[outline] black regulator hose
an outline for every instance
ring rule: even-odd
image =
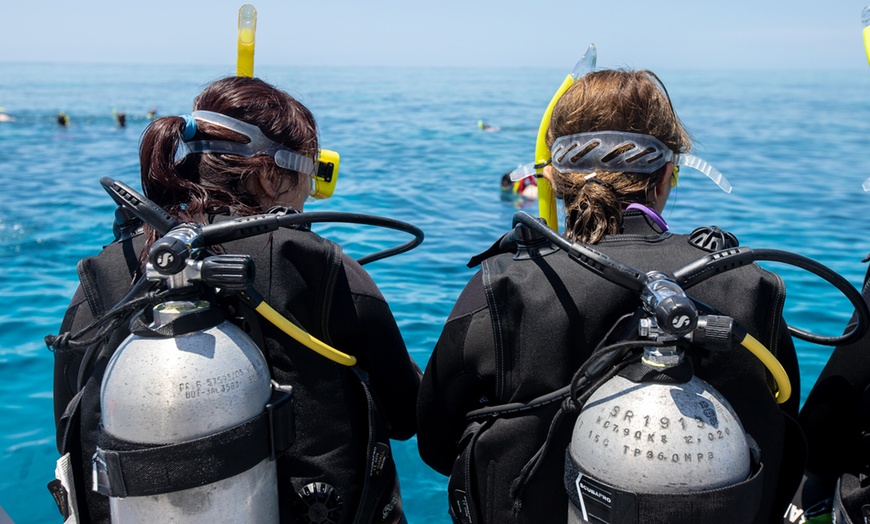
[[[410,234],[415,238],[408,242],[361,257],[356,261],[362,265],[408,251],[420,245],[424,239],[424,233],[420,228],[408,223],[388,218],[358,213],[342,212],[306,212],[281,215],[267,214],[242,217],[209,225],[195,226],[199,230],[188,235],[193,241],[188,246],[194,248],[199,248],[274,231],[281,227],[291,227],[298,224],[306,224],[323,222],[360,224],[396,230]],[[162,235],[166,235],[169,231],[180,225],[178,221],[157,205],[125,184],[104,176],[100,183],[118,205],[127,209]],[[178,246],[172,247],[173,239],[164,237],[165,251],[173,255],[173,260],[178,260]],[[153,257],[159,257],[160,244]]]
[[[626,264],[610,258],[606,255],[578,242],[570,242],[528,213],[521,211],[515,214],[513,220],[514,227],[521,223],[544,236],[554,245],[566,252],[579,263],[591,271],[611,282],[637,293],[641,293],[648,281],[647,275],[643,272]]]
[[[870,311],[859,291],[842,276],[822,264],[804,256],[776,249],[751,249],[746,246],[722,250],[709,254],[675,271],[673,275],[677,283],[685,290],[717,274],[758,261],[780,262],[803,269],[818,276],[831,284],[843,294],[854,306],[858,318],[854,328],[840,336],[822,336],[788,325],[789,330],[795,337],[813,343],[830,346],[837,346],[851,343],[864,336],[870,324]]]
[[[833,285],[851,302],[857,315],[857,321],[851,330],[839,336],[821,336],[789,325],[788,329],[793,336],[812,343],[830,346],[849,344],[864,336],[870,325],[870,310],[858,290],[839,274],[820,263],[801,255],[774,249],[761,249],[753,250],[747,247],[737,247],[714,252],[688,264],[673,273],[675,283],[685,290],[713,276],[759,261],[780,262],[807,270]],[[554,245],[565,251],[580,264],[611,282],[638,293],[642,291],[648,280],[648,276],[639,270],[609,257],[583,244],[567,240],[528,213],[521,211],[514,215],[513,223],[514,227],[521,223],[545,237]]]
[[[141,220],[153,228],[162,236],[179,224],[178,220],[153,202],[127,185],[104,175],[99,182],[120,208],[126,209]]]

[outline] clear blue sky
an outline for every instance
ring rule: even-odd
[[[591,41],[599,47],[599,67],[690,68],[790,68],[836,69],[868,67],[863,51],[861,13],[870,0],[644,0],[427,0],[334,0],[252,0],[259,13],[256,52],[257,65],[402,66],[541,66],[570,68]],[[1,9],[0,62],[212,64],[234,63],[237,13],[244,1],[212,0],[33,0],[3,0]]]

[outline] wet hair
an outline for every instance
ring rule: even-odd
[[[549,148],[558,137],[584,132],[605,131],[621,131],[646,134],[656,137],[675,153],[689,152],[691,139],[674,111],[668,93],[659,78],[651,71],[603,70],[590,73],[577,80],[558,101],[554,108],[546,140]],[[554,191],[562,196],[566,212],[565,234],[569,239],[591,244],[599,242],[605,235],[619,233],[622,227],[624,208],[634,202],[650,205],[649,194],[667,170],[664,166],[652,174],[598,171],[590,178],[588,173],[563,173],[551,168]]]
[[[302,182],[303,174],[277,167],[272,156],[264,155],[250,157],[209,153],[189,155],[183,159],[177,158],[186,122],[180,116],[170,116],[155,119],[144,132],[139,150],[142,187],[149,198],[182,221],[199,219],[209,214],[232,213],[246,216],[265,212],[252,189],[251,177],[264,176],[275,186],[283,190],[295,187]],[[235,76],[217,80],[206,87],[195,99],[193,109],[217,112],[257,126],[268,138],[312,158],[318,150],[317,128],[312,113],[287,93],[257,78]],[[244,142],[247,138],[225,128],[199,121],[194,140],[215,139]]]
[[[500,184],[502,190],[511,190],[513,186],[514,182],[510,180],[511,171],[507,171],[502,175]]]

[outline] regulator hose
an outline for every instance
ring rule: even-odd
[[[711,253],[673,272],[675,282],[683,289],[687,289],[713,276],[759,261],[780,262],[806,270],[829,282],[845,296],[855,308],[857,321],[851,330],[839,336],[822,336],[788,325],[789,332],[797,338],[820,345],[833,346],[848,344],[864,336],[870,325],[870,311],[858,290],[839,274],[822,264],[804,256],[776,249],[751,249],[747,247],[736,247]],[[580,264],[611,282],[638,293],[642,290],[647,281],[645,273],[624,263],[614,260],[582,243],[568,241],[526,212],[520,211],[514,215],[513,225],[522,224],[544,236],[554,245],[565,251]]]

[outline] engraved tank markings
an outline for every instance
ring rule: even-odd
[[[661,462],[695,464],[713,460],[715,456],[713,450],[707,447],[716,441],[726,439],[733,435],[729,427],[717,428],[719,421],[714,406],[704,399],[697,404],[701,408],[697,417],[681,417],[677,419],[641,415],[630,409],[624,409],[618,405],[612,406],[608,412],[598,415],[592,428],[586,432],[587,439],[592,443],[599,446],[608,447],[612,445],[621,446],[623,455],[640,459]],[[667,446],[672,440],[681,441],[684,449],[663,451],[659,448]],[[686,446],[696,447],[694,451]]]

